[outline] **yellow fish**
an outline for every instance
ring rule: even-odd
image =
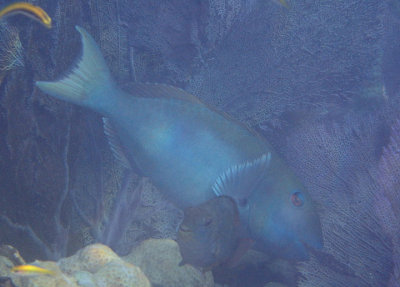
[[[27,265],[22,265],[16,266],[11,269],[11,272],[16,275],[23,276],[45,275],[55,275],[55,272],[51,270],[46,269],[38,266],[26,264]]]
[[[25,2],[17,2],[7,6],[0,11],[0,18],[5,17],[6,17],[18,14],[22,14],[44,25],[45,27],[50,28],[52,27],[52,20],[48,15],[41,7],[35,6],[29,3]]]

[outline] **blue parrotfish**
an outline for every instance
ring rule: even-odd
[[[315,205],[305,187],[264,138],[232,118],[208,106],[192,95],[178,88],[161,84],[133,83],[128,92],[118,87],[113,80],[99,47],[87,31],[77,26],[82,42],[82,55],[70,73],[59,80],[52,82],[37,81],[36,85],[44,92],[59,99],[89,108],[104,115],[104,128],[114,155],[125,165],[150,178],[154,184],[165,194],[168,199],[182,209],[200,204],[216,196],[228,195],[237,203],[241,222],[244,226],[248,237],[255,241],[255,249],[284,258],[295,260],[304,260],[308,258],[308,247],[321,248],[323,243],[320,221]]]
[[[181,264],[190,264],[205,271],[210,270],[214,267],[228,262],[229,259],[233,257],[235,252],[239,248],[240,224],[239,215],[236,203],[231,197],[225,196],[219,196],[211,199],[197,206],[189,207],[184,210],[184,218],[182,223],[179,228],[177,239],[181,255],[183,259]]]

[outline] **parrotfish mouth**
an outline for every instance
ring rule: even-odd
[[[318,244],[315,244],[298,239],[284,246],[280,246],[279,248],[276,248],[276,253],[274,254],[280,257],[285,258],[290,261],[306,261],[310,259],[310,254],[314,254],[320,250],[322,249],[322,245]]]

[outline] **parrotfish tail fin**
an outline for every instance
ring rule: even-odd
[[[89,107],[96,110],[101,110],[101,107],[97,107],[100,103],[104,105],[104,99],[99,99],[99,97],[104,97],[107,91],[110,91],[110,88],[114,86],[109,70],[98,46],[90,34],[84,29],[76,25],[76,30],[80,33],[82,44],[82,55],[70,72],[63,78],[57,81],[51,82],[37,81],[36,85],[44,92],[59,99],[80,105]]]

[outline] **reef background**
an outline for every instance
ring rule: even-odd
[[[313,256],[310,261],[298,265],[300,286],[398,286],[400,270],[400,234],[393,222],[400,219],[400,198],[396,193],[398,186],[396,179],[400,164],[395,147],[400,133],[396,128],[399,110],[400,8],[397,1],[317,0],[289,1],[289,10],[273,1],[217,0],[202,1],[192,0],[90,0],[34,1],[53,18],[54,26],[50,31],[30,20],[19,16],[7,19],[7,24],[18,29],[23,51],[23,66],[4,72],[0,87],[0,243],[12,244],[28,259],[59,259],[92,242],[107,243],[121,255],[147,237],[174,238],[182,213],[161,197],[149,181],[127,173],[112,156],[104,135],[101,117],[93,112],[59,101],[41,93],[34,86],[34,81],[54,79],[63,75],[79,55],[81,44],[74,26],[79,25],[88,30],[100,45],[114,77],[120,85],[128,87],[131,81],[167,83],[183,88],[213,106],[231,115],[265,135],[303,180],[320,207],[326,248]],[[110,230],[110,222],[121,217],[122,211],[130,211],[119,230]],[[1,37],[3,48],[8,45]],[[0,0],[0,6],[10,2]]]

